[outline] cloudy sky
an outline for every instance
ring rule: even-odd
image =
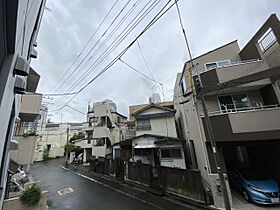
[[[48,0],[37,41],[38,45],[37,50],[39,55],[37,59],[32,61],[32,65],[41,76],[39,86],[37,91],[41,93],[56,93],[75,92],[97,75],[101,71],[124,49],[128,46],[131,42],[169,0],[72,0]],[[180,0],[179,4],[193,56],[199,55],[231,41],[237,39],[241,49],[273,12],[280,18],[280,0],[214,0],[210,1],[196,0]],[[128,106],[147,102],[149,96],[153,93],[158,93],[163,96],[161,88],[153,82],[133,71],[118,60],[112,67],[71,100],[72,96],[49,97],[44,99],[44,103],[48,105],[51,121],[78,122],[85,121],[85,116],[74,109],[86,114],[88,104],[106,99],[111,99],[117,104],[119,113],[128,114]],[[175,6],[169,12],[165,15],[139,39],[139,47],[136,42],[122,57],[123,60],[136,69],[159,82],[163,83],[164,89],[164,96],[166,100],[172,99],[173,89],[177,73],[182,71],[183,63],[188,57]],[[126,31],[148,8],[153,8],[132,30]],[[150,69],[149,71],[141,54],[140,47]],[[114,4],[113,8],[101,26],[102,21]],[[123,34],[128,35],[122,39]],[[64,106],[68,102],[68,106]]]

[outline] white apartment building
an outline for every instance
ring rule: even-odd
[[[80,146],[84,151],[83,157],[85,162],[89,160],[92,155],[96,158],[101,157],[105,157],[112,154],[112,145],[119,142],[123,140],[123,136],[122,131],[124,127],[124,122],[126,121],[127,117],[117,112],[116,105],[110,100],[104,100],[106,101],[93,103],[93,105],[88,107],[87,122],[83,124],[83,130],[85,133],[85,139],[82,139],[75,142],[75,145]]]

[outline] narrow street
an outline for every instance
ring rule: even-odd
[[[48,205],[53,210],[64,210],[68,209],[75,210],[92,210],[90,209],[99,210],[128,210],[132,209],[134,210],[141,209],[151,210],[166,209],[170,210],[174,209],[179,210],[198,209],[188,207],[184,204],[167,200],[167,199],[148,193],[141,189],[124,184],[106,182],[106,183],[91,178],[91,180],[72,171],[67,171],[60,166],[64,164],[64,159],[57,159],[49,161],[37,163],[33,165],[31,172],[35,177],[36,180],[40,180],[42,188],[42,190],[48,190]],[[58,191],[62,190],[68,188],[72,188],[74,191],[63,195],[59,195]]]

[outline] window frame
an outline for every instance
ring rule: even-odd
[[[160,158],[163,159],[183,159],[182,149],[180,148],[161,148],[160,151]],[[170,154],[170,157],[163,157],[162,155],[162,151],[164,150],[168,150]],[[180,152],[180,156],[174,156],[173,152],[172,151],[175,150],[179,150]]]
[[[226,96],[230,96],[232,100],[234,108],[233,111],[230,112],[235,112],[247,110],[251,109],[252,105],[249,97],[247,93],[236,93],[234,94],[228,94],[218,95],[217,98],[218,103],[219,107],[221,113],[229,113],[229,111],[223,110],[222,111],[221,104],[219,98],[220,97]],[[249,103],[248,109],[245,109],[245,106],[244,109],[245,110],[238,110],[239,108],[237,110],[236,104],[233,97],[234,96],[236,95],[246,95],[248,99],[248,105]],[[229,110],[231,109],[226,109]]]

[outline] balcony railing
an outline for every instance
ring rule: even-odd
[[[229,67],[241,65],[255,63],[262,62],[262,60],[260,59],[249,59],[251,60],[235,61],[230,61],[230,64],[219,66],[219,65],[215,67],[207,69],[206,67],[204,70],[204,72],[210,71],[214,69],[220,69]]]
[[[151,126],[149,125],[145,125],[147,126],[136,126],[136,130],[138,131],[143,130],[151,130]]]
[[[235,113],[250,112],[264,110],[278,109],[280,108],[280,104],[271,105],[261,106],[255,106],[243,107],[239,108],[235,107],[234,106],[233,104],[228,104],[226,107],[225,105],[223,110],[221,110],[207,113],[209,114],[209,116],[225,115],[226,114]],[[227,108],[231,105],[232,105],[232,108]],[[204,117],[203,115],[202,117]]]

